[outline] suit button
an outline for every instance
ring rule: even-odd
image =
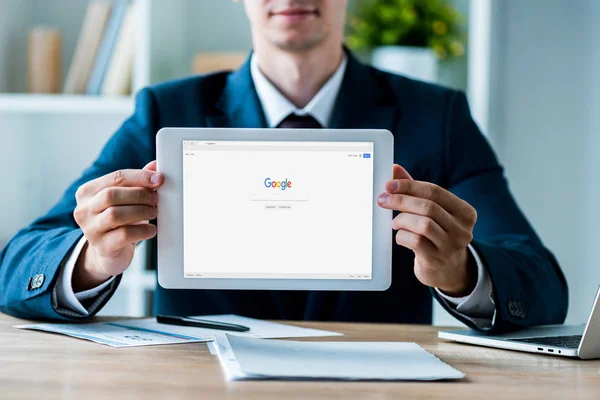
[[[45,278],[43,274],[39,274],[32,277],[30,285],[31,289],[37,289],[41,287],[42,287],[43,283]]]
[[[524,319],[526,315],[525,310],[523,306],[520,302],[509,302],[508,305],[510,315],[514,317],[518,317]]]

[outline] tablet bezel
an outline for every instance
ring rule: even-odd
[[[165,184],[159,190],[158,221],[158,282],[165,289],[228,289],[251,290],[314,290],[383,291],[391,286],[392,237],[392,211],[380,208],[376,202],[377,196],[385,191],[385,183],[392,178],[394,141],[392,133],[386,130],[335,130],[321,129],[317,130],[211,128],[162,128],[156,136],[157,164],[158,171],[165,175]],[[222,278],[184,278],[183,250],[183,142],[188,140],[243,141],[341,142],[370,142],[374,143],[373,218],[372,279],[294,279]]]

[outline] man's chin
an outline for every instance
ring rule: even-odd
[[[282,39],[280,38],[273,41],[276,46],[281,49],[286,51],[295,52],[293,51],[299,52],[308,51],[318,46],[321,42],[321,38],[288,38]]]

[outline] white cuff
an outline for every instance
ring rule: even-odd
[[[493,299],[493,288],[489,274],[478,254],[470,244],[468,248],[475,260],[477,265],[478,276],[476,285],[473,291],[470,295],[458,298],[449,296],[443,293],[439,289],[435,289],[439,295],[449,303],[454,306],[457,312],[469,318],[480,318],[493,319],[495,315],[495,307]]]
[[[82,237],[76,245],[60,273],[57,281],[56,290],[58,306],[64,308],[74,311],[84,316],[88,316],[89,312],[81,303],[81,301],[87,300],[98,296],[114,279],[114,276],[97,287],[75,294],[72,285],[72,277],[74,268],[82,249],[86,242],[85,237]]]

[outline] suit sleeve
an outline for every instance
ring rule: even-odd
[[[544,245],[517,205],[509,190],[504,174],[489,144],[472,119],[466,98],[462,93],[453,92],[449,99],[444,143],[445,186],[456,195],[469,203],[477,210],[478,220],[474,230],[474,238],[472,245],[480,256],[490,275],[496,312],[490,331],[494,332],[509,331],[536,325],[564,323],[568,305],[568,291],[566,281],[555,257]],[[457,318],[473,329],[478,329],[474,324],[446,306],[434,291],[435,298]]]
[[[17,233],[0,253],[0,311],[20,318],[62,320],[83,318],[78,314],[59,308],[54,289],[61,269],[72,250],[83,235],[73,217],[73,212],[76,206],[75,192],[84,183],[120,169],[140,169],[155,158],[155,138],[158,117],[156,110],[154,97],[149,88],[138,93],[134,115],[128,119],[108,142],[97,159],[65,192],[61,199],[48,213]],[[110,299],[110,295],[99,296],[101,304],[93,304],[95,313]],[[120,276],[105,290],[113,293],[118,285]]]

